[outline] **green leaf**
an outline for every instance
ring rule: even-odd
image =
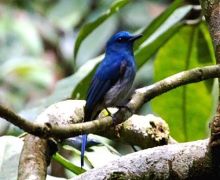
[[[205,21],[202,21],[199,27],[199,30],[201,35],[202,41],[203,43],[197,43],[197,45],[198,47],[203,46],[203,48],[199,48],[202,50],[204,48],[208,50],[207,52],[208,56],[203,52],[202,52],[200,53],[201,57],[200,55],[201,58],[207,57],[207,58],[211,56],[211,59],[207,59],[206,62],[209,61],[213,62],[214,64],[215,62],[215,54],[213,45],[211,36],[210,35],[207,25]],[[198,42],[200,41],[199,37],[198,39]],[[205,55],[203,57],[202,53]]]
[[[16,180],[17,178],[19,161],[21,150],[22,150],[23,142],[22,140],[16,137],[10,136],[4,136],[0,137],[0,167],[1,171],[0,175],[0,179],[5,179]]]
[[[72,163],[79,164],[81,158],[80,155],[81,157],[81,152],[77,149],[72,146],[66,145],[62,146],[63,149],[64,147],[64,149],[72,152],[73,154],[73,156],[70,156],[74,158],[70,158],[70,160]],[[84,167],[85,169],[89,169],[93,168],[93,166],[87,157],[87,150],[84,157]]]
[[[62,156],[58,153],[57,153],[53,155],[53,159],[60,163],[62,165],[69,170],[77,175],[84,173],[86,170],[80,167],[79,167],[72,163],[68,160]]]
[[[77,58],[76,63],[74,69],[77,69],[86,62],[90,59],[91,59],[99,55],[100,54],[100,50],[104,48],[102,47],[105,47],[106,41],[115,31],[117,29],[118,19],[116,16],[112,16],[109,18],[95,29],[95,31],[88,36],[83,42],[80,46],[79,50],[77,54]]]
[[[92,22],[88,23],[82,27],[80,31],[79,32],[78,36],[75,43],[74,52],[74,62],[76,59],[76,57],[80,46],[83,40],[91,33],[101,24],[108,18],[119,10],[127,4],[129,3],[129,0],[117,0],[115,1],[114,1],[110,8],[102,15],[99,18]]]
[[[63,29],[67,30],[71,30],[81,19],[81,18],[88,9],[89,6],[88,5],[89,2],[86,0],[81,1],[77,0],[65,1],[67,0],[59,0],[61,1],[57,1],[49,10],[48,13],[48,17],[50,21],[51,21],[57,26]]]
[[[26,57],[13,58],[9,59],[3,63],[0,67],[2,70],[0,73],[0,80],[5,78],[6,77],[14,79],[14,82],[20,82],[20,84],[19,84],[13,83],[18,86],[22,84],[21,88],[25,88],[27,89],[27,86],[31,84],[37,84],[46,87],[50,84],[52,83],[52,72],[46,66],[43,60],[38,58],[30,57],[24,56]],[[25,87],[22,83],[22,81],[26,82],[26,83]]]
[[[98,66],[99,63],[97,63],[95,67],[86,75],[88,76],[83,77],[85,78],[81,80],[73,90],[71,96],[72,99],[85,99],[86,97],[87,92],[91,81],[94,74],[97,66]]]
[[[146,27],[142,30],[141,29],[141,33],[143,34],[143,36],[135,45],[135,47],[137,47],[153,34],[167,19],[176,9],[182,5],[184,1],[182,0],[175,0],[169,7],[164,10],[164,12],[163,12],[157,17]]]
[[[21,16],[14,15],[18,13],[22,13],[16,9],[13,9],[12,6],[4,6],[1,13],[2,13],[0,17],[0,35],[1,39],[0,58],[0,63],[6,61],[6,60],[11,58],[18,57],[25,54],[26,55],[38,56],[42,54],[43,50],[43,47],[42,40],[33,22],[34,18],[30,18],[26,12],[22,12],[23,14],[21,19]]]
[[[56,86],[54,91],[53,92],[49,97],[45,99],[37,105],[35,105],[35,108],[30,108],[30,107],[26,110],[22,111],[22,113],[24,116],[25,117],[30,115],[32,117],[28,119],[33,119],[45,108],[49,106],[50,105],[65,99],[71,98],[71,94],[75,91],[73,90],[79,87],[85,78],[87,78],[90,73],[91,75],[91,73],[100,61],[102,60],[103,56],[101,55],[89,61],[79,68],[77,72],[76,72],[72,75],[66,78],[59,81]],[[81,93],[80,91],[77,91],[76,98],[80,97]]]
[[[196,45],[197,54],[196,52],[197,57],[196,57],[201,65],[206,65],[210,63],[214,64],[215,62],[215,56],[213,47],[211,38],[209,33],[208,28],[204,23],[201,23],[198,29],[198,33],[197,35],[196,42],[195,47]],[[206,81],[205,80],[205,84],[209,91],[211,91],[213,87],[213,79],[211,79]],[[211,47],[210,45],[211,42]]]
[[[114,159],[115,157],[119,157],[121,155],[114,147],[110,145],[112,142],[112,141],[108,139],[101,136],[90,134],[89,135],[89,140],[94,139],[101,143],[101,144],[87,147],[87,149],[85,153],[84,162],[85,165],[84,166],[85,169],[91,169],[91,168],[100,166],[104,164],[106,164],[106,160],[110,161]],[[80,156],[81,152],[79,150],[72,146],[68,145],[63,145],[65,146],[62,146],[65,150],[70,151],[73,153],[73,156],[70,156],[75,158],[69,160],[74,164],[78,164],[80,160]],[[102,157],[108,157],[107,159]],[[96,157],[101,156],[98,158]]]
[[[206,86],[204,82],[200,82],[178,88],[160,96],[152,100],[152,107],[154,112],[158,114],[167,121],[171,130],[171,135],[176,139],[180,141],[184,141],[193,140],[204,138],[207,136],[207,123],[209,118],[211,114],[212,104],[212,99],[211,92]],[[177,33],[167,42],[165,46],[160,49],[155,61],[155,81],[158,81],[173,74],[177,73],[184,70],[200,66],[209,65],[213,63],[212,59],[210,55],[209,50],[204,43],[208,43],[201,38],[200,26],[185,26]],[[207,52],[207,56],[200,56],[201,51]],[[200,44],[200,46],[196,45]]]
[[[95,168],[100,167],[108,163],[109,162],[114,161],[112,160],[119,158],[117,157],[121,157],[117,154],[113,153],[110,151],[109,151],[108,147],[104,146],[94,146],[90,148],[93,151],[87,151],[86,154],[87,157],[91,163]]]
[[[181,28],[184,24],[182,23],[178,23],[176,24],[168,30],[162,34],[154,40],[152,42],[148,42],[146,45],[138,47],[140,48],[139,49],[138,48],[136,52],[135,50],[135,56],[137,61],[136,62],[138,69],[144,65],[161,47]]]
[[[88,77],[100,61],[101,61],[103,57],[102,55],[98,57],[88,61],[82,66],[81,66],[77,72],[67,78],[64,79],[58,82],[58,83],[53,94],[48,98],[48,105],[52,104],[61,100],[63,100],[71,97],[71,93],[77,88],[80,86],[84,79]],[[81,92],[79,90],[77,96],[77,97],[80,96]]]
[[[135,52],[135,56],[137,60],[137,66],[139,67],[146,63],[146,61],[156,53],[160,47],[166,43],[177,31],[184,25],[184,21],[183,23],[182,20],[191,10],[192,8],[191,4],[186,6],[182,7],[175,10],[169,18],[148,38],[141,44]],[[148,32],[147,29],[144,33],[144,36],[148,37],[148,36],[152,31],[150,27]],[[155,26],[156,28],[156,25],[152,25],[153,27]]]

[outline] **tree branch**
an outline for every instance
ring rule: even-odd
[[[200,0],[201,6],[202,6],[202,10],[207,22],[212,39],[215,50],[216,62],[218,64],[220,64],[220,0]],[[218,78],[219,86],[218,105],[217,110],[215,116],[210,124],[211,132],[211,136],[209,145],[210,147],[210,153],[211,151],[213,165],[215,168],[214,170],[218,173],[220,178],[220,171],[219,173],[220,167],[220,135],[219,137],[220,131],[220,78]]]
[[[112,118],[110,117],[101,118],[94,122],[85,123],[81,124],[82,123],[71,125],[72,124],[82,121],[83,117],[83,111],[84,101],[68,100],[52,105],[39,115],[35,123],[39,127],[44,129],[30,130],[35,132],[40,135],[36,132],[40,132],[42,136],[47,137],[63,138],[80,134],[83,132],[91,133],[94,129],[94,133],[108,132],[112,136],[116,136],[114,129],[112,130],[112,134],[105,130],[112,125]],[[176,74],[157,83],[148,87],[137,90],[128,104],[129,108],[135,111],[145,102],[156,96],[181,85],[182,84],[186,84],[190,82],[196,82],[204,79],[216,77],[220,72],[220,66],[209,66],[211,67],[199,68]],[[24,147],[21,156],[19,166],[19,179],[30,177],[32,173],[29,168],[35,169],[34,173],[36,177],[43,178],[45,177],[47,159],[50,159],[50,152],[52,148],[49,145],[49,141],[42,138],[35,137],[29,134],[25,139]],[[119,134],[122,138],[129,143],[141,146],[145,148],[167,143],[167,139],[168,135],[165,130],[167,128],[162,128],[160,120],[158,124],[153,121],[145,123],[146,127],[142,130],[138,129],[139,133],[135,134],[134,138],[128,138],[134,135],[129,129],[129,125],[133,125],[139,121],[131,119],[119,126]],[[116,120],[123,121],[127,117],[131,116],[131,112],[127,108],[122,108],[115,114]],[[18,120],[18,123],[27,121],[15,115],[10,111],[8,110],[3,112],[9,113],[10,117]],[[44,150],[39,158],[36,157],[39,150],[33,147],[37,146],[43,148]],[[95,131],[98,125],[100,131]],[[0,115],[2,115],[1,108],[0,109]],[[82,130],[85,126],[87,129]],[[72,127],[69,130],[68,126]],[[125,130],[129,133],[124,133]],[[105,125],[107,121],[109,124]],[[104,127],[104,130],[102,126],[102,122]]]
[[[132,145],[136,145],[142,148],[143,149],[149,148],[161,145],[165,145],[169,143],[171,143],[171,139],[169,135],[169,128],[167,123],[162,119],[151,114],[149,114],[145,116],[138,115],[134,115],[124,122],[120,124],[115,127],[109,128],[105,133],[101,132],[98,134],[100,135],[108,138],[113,140],[115,139],[128,144]]]
[[[48,145],[49,141],[32,135],[26,135],[24,145],[22,150],[19,162],[18,173],[18,180],[31,179],[40,180],[45,179],[45,178],[47,174],[47,167],[49,164],[51,157],[49,157],[50,152],[49,154],[50,149]]]
[[[81,175],[71,179],[71,180],[88,179],[92,180],[113,179],[218,179],[217,174],[213,172],[211,160],[209,152],[207,147],[208,145],[208,139],[202,140],[193,142],[161,146],[144,150],[134,153],[126,155],[115,160],[102,167],[93,169],[86,172]]]
[[[152,115],[142,116],[134,115],[123,123],[114,127],[108,129],[108,131],[105,131],[104,136],[109,137],[113,139],[118,139],[132,145],[137,145],[143,148],[155,147],[155,146],[167,144],[169,140],[169,131],[167,123],[160,118]],[[52,154],[56,150],[50,140],[31,135],[26,135],[24,142],[24,146],[20,157],[19,170],[19,179],[28,179],[31,177],[37,177],[34,179],[44,179],[46,173],[47,163],[50,159]],[[65,100],[52,105],[37,117],[36,122],[41,123],[47,123],[56,124],[56,126],[63,125],[72,124],[73,118],[75,122],[81,121],[83,114],[83,108],[86,102],[82,100]],[[115,109],[111,108],[109,109],[111,112]],[[30,171],[30,169],[34,169],[34,171]]]
[[[52,123],[56,112],[54,112],[54,116],[50,116],[50,121],[44,121],[46,123],[42,123],[43,119],[41,119],[41,123],[37,122],[32,123],[18,116],[8,109],[0,105],[0,116],[29,133],[34,135],[46,138],[53,137],[61,139],[75,136],[79,135],[83,133],[98,133],[104,131],[113,125],[113,120],[119,124],[127,119],[132,115],[131,111],[136,112],[142,105],[150,100],[155,97],[168,91],[180,86],[212,78],[220,77],[220,65],[214,65],[212,66],[208,66],[201,68],[197,68],[190,70],[181,72],[164,79],[152,85],[143,88],[137,89],[131,99],[127,105],[128,108],[122,108],[113,115],[113,118],[109,116],[92,121],[83,123],[72,124],[63,124],[58,126]],[[76,120],[72,119],[73,123],[79,122],[80,120]],[[83,118],[81,115],[81,120],[81,122]]]

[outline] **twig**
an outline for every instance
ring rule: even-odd
[[[115,120],[119,123],[123,122],[127,119],[132,115],[131,111],[135,112],[145,103],[149,101],[153,98],[175,88],[184,85],[212,78],[216,78],[220,76],[220,65],[214,65],[212,66],[208,66],[201,68],[197,68],[190,70],[181,72],[164,79],[152,85],[143,88],[137,89],[131,99],[127,105],[128,108],[122,108],[117,112],[113,115],[114,121]],[[60,138],[66,138],[71,137],[85,133],[96,133],[101,131],[105,131],[108,128],[113,125],[113,120],[110,116],[102,118],[89,122],[73,124],[63,125],[52,125],[51,123],[47,122],[43,124],[30,122],[22,118],[3,106],[0,106],[0,117],[4,118],[8,121],[19,127],[25,131],[31,134],[42,137],[47,138],[51,137]]]

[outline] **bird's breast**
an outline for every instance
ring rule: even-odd
[[[119,79],[108,91],[104,97],[104,103],[106,107],[120,106],[126,98],[130,91],[134,80],[135,74],[135,68],[131,66],[132,67],[127,67],[127,68],[122,78]]]

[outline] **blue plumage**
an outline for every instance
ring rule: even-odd
[[[81,152],[81,167],[84,166],[84,155],[87,142],[87,136],[89,135],[85,134],[83,136],[82,134],[82,139]]]
[[[105,57],[102,62],[99,66],[93,78],[89,88],[85,106],[84,111],[84,122],[93,120],[99,113],[103,109],[109,107],[117,106],[121,106],[126,97],[131,87],[136,73],[136,69],[133,52],[133,42],[137,39],[141,37],[141,35],[132,35],[126,31],[122,31],[117,33],[111,37],[107,43]],[[81,167],[84,163],[84,156],[86,145],[87,135],[83,135],[82,141],[81,152]]]

